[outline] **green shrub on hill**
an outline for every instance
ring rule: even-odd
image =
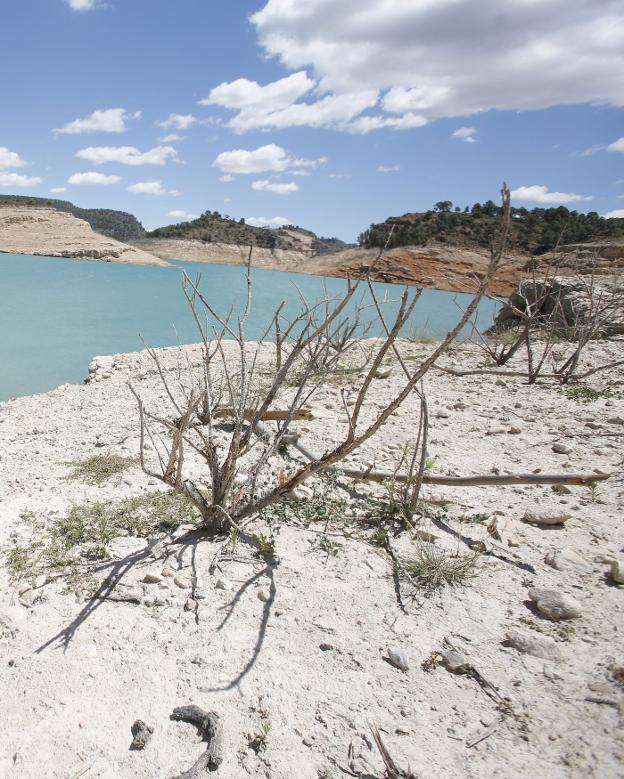
[[[384,246],[394,225],[388,248],[412,245],[426,245],[432,242],[441,242],[463,246],[476,246],[488,248],[499,227],[500,208],[492,201],[467,207],[463,211],[458,207],[453,208],[452,201],[439,201],[433,210],[422,213],[409,213],[399,217],[391,217],[383,223],[373,224],[359,236],[358,242],[361,246],[372,247]],[[512,228],[509,244],[511,248],[534,254],[540,254],[550,250],[559,244],[624,238],[624,219],[605,219],[595,212],[585,214],[570,210],[562,206],[557,208],[512,208]]]

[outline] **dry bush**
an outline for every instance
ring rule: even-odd
[[[417,305],[423,290],[403,290],[395,317],[387,323],[372,285],[366,281],[350,282],[343,297],[310,304],[301,296],[299,313],[288,321],[281,305],[275,313],[264,336],[275,333],[275,367],[269,374],[260,372],[260,344],[246,343],[245,329],[252,305],[251,249],[247,273],[247,301],[241,316],[220,316],[200,289],[199,280],[184,279],[184,291],[201,338],[202,358],[198,371],[189,366],[172,379],[163,368],[155,350],[149,350],[162,381],[169,408],[166,414],[147,409],[136,391],[141,423],[141,464],[145,472],[187,496],[200,512],[205,530],[210,533],[226,532],[274,503],[282,501],[309,477],[338,469],[342,461],[375,435],[409,396],[419,392],[421,381],[448,349],[473,316],[504,253],[509,226],[509,191],[503,186],[504,216],[500,239],[492,250],[490,264],[472,301],[447,336],[417,365],[409,368],[401,356],[399,336]],[[329,372],[339,369],[346,354],[355,350],[366,327],[362,320],[362,307],[356,303],[354,313],[348,313],[359,290],[368,288],[383,336],[375,340],[367,362],[353,378],[355,386],[351,399],[343,393],[344,425],[335,444],[330,442],[323,453],[311,453],[292,430],[294,421],[306,415],[306,406]],[[405,375],[401,387],[384,400],[382,408],[366,404],[373,381],[387,357],[397,358]],[[307,460],[275,478],[270,473],[271,460],[290,444]],[[418,474],[422,475],[423,432],[410,466],[410,486],[405,499],[413,507],[418,497]],[[202,462],[202,476],[191,477],[188,455]],[[148,460],[144,449],[148,439],[156,455]]]

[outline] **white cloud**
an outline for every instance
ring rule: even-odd
[[[556,192],[550,192],[546,186],[542,185],[533,185],[529,186],[523,186],[511,191],[511,196],[512,200],[528,201],[545,204],[561,204],[582,201],[592,201],[594,197],[572,193]]]
[[[177,152],[172,146],[159,146],[143,153],[135,147],[91,147],[80,150],[75,154],[78,158],[87,160],[97,165],[112,162],[133,166],[151,165],[165,165],[168,160],[177,160]]]
[[[467,143],[477,143],[477,139],[475,138],[476,132],[476,127],[460,127],[452,133],[452,137],[457,139],[461,139]]]
[[[54,194],[58,194],[67,192],[67,188],[65,187],[55,187],[50,189],[50,192]]]
[[[322,157],[315,160],[310,160],[291,157],[283,148],[274,144],[268,144],[253,150],[247,150],[237,149],[219,154],[212,165],[226,174],[255,174],[265,172],[283,172],[291,168],[300,169],[312,168],[326,163],[328,158]]]
[[[96,132],[111,133],[121,133],[126,132],[128,128],[126,123],[131,120],[139,119],[141,115],[140,111],[131,114],[122,108],[115,108],[111,109],[99,109],[95,111],[88,117],[75,119],[61,128],[56,128],[52,131],[56,134],[79,134]]]
[[[41,177],[30,177],[14,173],[0,172],[0,186],[15,187],[33,187],[39,185],[43,180]]]
[[[20,158],[18,154],[9,150],[7,147],[0,147],[0,170],[11,168],[17,168],[26,165],[26,161]]]
[[[186,136],[181,136],[175,133],[171,133],[166,135],[163,137],[158,138],[159,143],[163,143],[168,144],[166,143],[180,142],[186,140]]]
[[[612,75],[624,71],[624,51],[619,0],[576,0],[572,9],[568,0],[462,0],[305,0],[269,0],[250,18],[266,54],[279,60],[292,74],[264,86],[245,78],[216,86],[202,103],[236,111],[228,125],[236,131],[297,126],[331,127],[361,134],[380,128],[403,129],[417,127],[437,118],[466,116],[489,110],[531,110],[563,104],[594,103],[624,106],[624,82]],[[476,47],[475,40],[488,43]]]
[[[606,147],[607,151],[614,152],[619,152],[624,153],[624,137],[621,137]]]
[[[223,183],[229,183],[233,181],[235,177],[231,174],[225,174],[219,177],[219,181]]]
[[[165,129],[169,129],[173,128],[179,130],[185,130],[198,121],[196,117],[190,114],[184,115],[171,113],[166,120],[161,120],[156,122],[156,125]]]
[[[168,212],[168,216],[178,219],[185,220],[193,220],[199,218],[199,214],[190,213],[183,210],[173,210]]]
[[[385,174],[393,172],[397,172],[401,169],[399,165],[390,166],[380,165],[377,167],[377,171]]]
[[[605,219],[616,218],[620,218],[624,219],[624,209],[617,209],[615,210],[614,210],[604,214],[603,216]]]
[[[247,224],[256,227],[278,228],[288,224],[292,224],[292,220],[285,217],[277,216],[273,217],[247,217],[245,220]]]
[[[295,182],[281,183],[273,183],[267,180],[258,180],[251,183],[252,189],[260,191],[266,191],[281,195],[285,195],[290,194],[299,190],[299,186]]]
[[[67,183],[76,186],[103,185],[112,185],[121,182],[121,177],[117,175],[107,175],[96,172],[85,172],[83,173],[77,173],[70,176]]]
[[[160,195],[164,195],[168,193],[161,181],[157,180],[152,181],[138,182],[132,185],[131,185],[126,189],[130,192],[139,194]],[[175,194],[174,190],[168,194]]]
[[[98,0],[67,0],[68,3],[71,9],[77,11],[87,11],[95,9],[98,3]]]

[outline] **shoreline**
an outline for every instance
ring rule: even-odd
[[[140,779],[172,775],[191,762],[202,747],[168,717],[174,707],[189,701],[218,712],[223,721],[227,746],[222,772],[233,779],[262,774],[269,759],[273,779],[316,779],[320,770],[342,761],[349,746],[358,772],[381,775],[380,756],[366,744],[369,722],[378,726],[394,759],[421,775],[463,775],[483,779],[500,773],[524,776],[616,775],[621,767],[617,707],[622,695],[608,670],[617,662],[622,593],[604,579],[609,560],[621,554],[622,506],[621,440],[599,434],[624,432],[622,425],[606,420],[624,418],[624,398],[614,394],[583,405],[548,382],[529,388],[521,379],[459,378],[436,372],[425,378],[431,424],[429,451],[432,473],[464,475],[512,471],[572,472],[594,468],[615,474],[592,496],[587,488],[573,487],[567,494],[548,487],[426,488],[424,498],[450,501],[419,520],[418,530],[435,536],[435,548],[454,556],[471,553],[456,533],[485,549],[473,580],[425,595],[402,582],[403,610],[398,603],[389,559],[368,540],[375,527],[350,523],[341,506],[388,496],[385,490],[352,482],[353,496],[317,478],[308,483],[329,514],[310,519],[295,506],[297,522],[279,521],[275,547],[280,563],[268,569],[243,547],[212,575],[208,569],[222,542],[205,540],[190,548],[160,532],[146,538],[124,534],[110,541],[116,591],[132,593],[139,601],[77,601],[57,576],[38,578],[31,591],[11,580],[5,563],[0,568],[0,659],[6,670],[0,682],[5,709],[0,769],[23,779],[65,779],[78,770],[77,754],[89,755],[93,776]],[[43,395],[24,397],[0,406],[0,457],[7,475],[1,498],[0,549],[40,538],[74,507],[146,499],[163,488],[138,468],[139,434],[137,405],[126,384],[129,379],[151,409],[164,408],[166,397],[146,351],[117,355],[114,364],[100,364],[90,385],[65,385]],[[351,460],[391,470],[415,432],[416,399],[411,397],[387,426]],[[310,448],[322,451],[345,424],[339,392],[352,381],[323,384],[310,403],[313,417],[296,426]],[[511,714],[503,715],[472,679],[427,663],[449,640],[509,702]],[[560,590],[581,602],[582,616],[564,623],[545,620],[525,605],[530,586]],[[99,485],[69,477],[74,463],[95,456],[131,458],[126,470]],[[199,345],[158,350],[164,372],[175,382],[178,365],[197,365]],[[370,402],[373,408],[403,383],[399,366],[389,359],[390,377],[374,381]],[[549,530],[521,521],[526,509],[569,513],[565,526]],[[129,752],[130,726],[138,716],[156,729],[145,752]],[[245,745],[258,726],[258,705],[272,723],[265,753],[257,755]],[[587,353],[588,365],[624,354],[623,341],[591,343]],[[540,657],[508,646],[506,637],[514,631],[541,641],[550,653]],[[462,343],[449,356],[454,367],[473,368],[483,359],[477,346]],[[186,606],[192,574],[202,589],[198,623]],[[402,672],[383,661],[389,647],[406,652],[410,670]],[[328,555],[317,546],[327,520],[336,555]],[[405,344],[408,360],[423,360],[431,345]],[[404,533],[392,541],[397,554],[408,554],[415,542]],[[597,388],[617,379],[617,370],[590,379]],[[489,738],[474,750],[465,746],[494,726]],[[263,348],[259,367],[270,370],[272,350]],[[183,587],[160,573],[173,566]],[[267,533],[264,521],[254,519],[250,531]],[[616,702],[608,707],[591,701],[598,696]],[[259,596],[272,587],[274,594],[268,604]],[[566,443],[568,454],[553,451],[556,443]],[[160,578],[160,583],[144,583],[147,573]],[[280,457],[270,468],[279,474]],[[494,520],[498,537],[487,530]]]

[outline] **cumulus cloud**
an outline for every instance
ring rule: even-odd
[[[615,218],[620,218],[624,219],[624,209],[616,209],[605,214],[602,216],[606,219]]]
[[[0,186],[13,187],[33,187],[39,185],[43,180],[41,177],[31,177],[18,174],[0,171]]]
[[[72,10],[79,11],[87,11],[95,9],[98,3],[98,0],[67,0],[69,6]]]
[[[285,195],[293,193],[299,190],[299,186],[295,182],[281,183],[275,183],[268,180],[258,180],[251,183],[252,189],[260,191],[266,191],[281,195]]]
[[[11,151],[6,147],[0,147],[0,170],[22,167],[27,164],[17,153]]]
[[[326,163],[328,158],[324,157],[313,160],[295,158],[288,154],[285,149],[275,144],[268,144],[253,150],[247,150],[237,149],[219,154],[212,165],[227,175],[248,174],[254,174],[266,172],[283,172],[292,168],[299,169],[313,168]]]
[[[219,177],[219,181],[223,183],[229,183],[233,181],[235,177],[231,174],[225,174]]]
[[[67,183],[71,185],[79,186],[100,185],[111,185],[121,182],[121,177],[117,175],[107,175],[96,172],[85,172],[83,173],[77,173],[70,176]]]
[[[397,172],[401,169],[399,165],[388,166],[382,165],[377,166],[377,171],[381,173],[387,174],[388,173]]]
[[[186,136],[181,136],[175,133],[171,133],[159,138],[158,139],[159,143],[164,143],[166,144],[176,142],[180,142],[186,140]]]
[[[458,139],[465,141],[467,143],[476,143],[477,139],[475,138],[476,132],[476,128],[472,127],[460,127],[452,133],[452,137]]]
[[[245,220],[247,224],[256,227],[278,228],[288,224],[292,224],[292,220],[285,217],[277,216],[273,217],[247,217]]]
[[[67,188],[62,186],[60,187],[55,187],[50,189],[50,192],[54,194],[58,194],[67,192]]]
[[[561,104],[596,103],[624,106],[624,83],[612,75],[624,71],[624,48],[619,1],[576,0],[572,9],[568,0],[511,0],[503,4],[495,0],[343,0],[270,0],[250,18],[266,55],[277,58],[292,74],[264,86],[244,78],[216,86],[203,102],[236,112],[229,125],[238,132],[271,127],[320,126],[362,133],[381,128],[402,129],[417,127],[437,118],[466,116],[492,109],[520,110],[539,109]],[[475,40],[488,43],[476,47]]]
[[[153,195],[180,194],[174,190],[168,192],[160,180],[154,180],[152,181],[138,182],[128,187],[127,190],[132,193]]]
[[[165,129],[170,129],[185,130],[198,121],[196,117],[190,114],[184,115],[171,113],[166,120],[161,120],[156,122],[156,125]]]
[[[141,112],[139,111],[132,114],[121,108],[114,108],[112,109],[99,109],[95,111],[88,117],[75,119],[61,128],[56,128],[52,131],[56,134],[78,134],[98,132],[111,133],[121,133],[126,132],[128,128],[126,123],[131,120],[135,120],[141,118]]]
[[[185,220],[193,220],[199,218],[199,214],[190,213],[183,210],[173,210],[168,212],[168,216],[172,217],[176,219]]]
[[[512,200],[528,201],[545,204],[560,204],[583,201],[590,201],[594,199],[592,195],[587,196],[574,193],[556,192],[550,192],[547,186],[542,185],[533,185],[529,186],[523,186],[511,191],[511,196]]]
[[[165,165],[168,160],[177,160],[177,151],[172,146],[159,146],[143,153],[135,147],[88,147],[77,152],[76,157],[87,160],[97,165],[113,162],[131,166],[154,165]]]

